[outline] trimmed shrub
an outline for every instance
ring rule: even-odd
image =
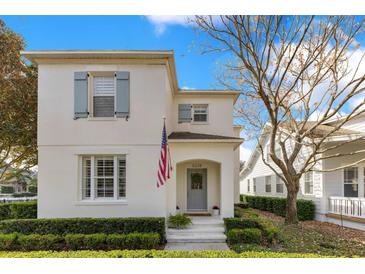
[[[37,217],[37,202],[35,201],[29,201],[27,202],[22,202],[10,203],[11,218],[14,219],[36,219]]]
[[[10,205],[9,203],[3,203],[1,204],[0,205],[0,220],[9,219],[11,215],[9,204]]]
[[[18,202],[6,203],[0,204],[0,220],[11,219],[33,219],[37,218],[37,202],[35,201],[30,201],[26,202]]]
[[[23,235],[21,234],[0,234],[0,250],[14,251],[17,250],[25,251],[44,250],[102,250],[125,249],[147,249],[158,248],[160,241],[160,236],[156,233],[142,233],[120,234],[68,234],[64,236],[49,234],[44,235],[36,234]]]
[[[28,191],[33,194],[37,194],[37,186],[31,185],[28,187]]]
[[[258,244],[261,242],[262,237],[262,233],[260,229],[256,228],[247,228],[243,229],[233,229],[227,232],[227,240],[230,245],[239,244],[241,243]]]
[[[11,196],[16,198],[19,197],[34,197],[38,195],[35,193],[26,192],[22,193],[15,193]]]
[[[322,256],[317,254],[303,253],[268,252],[247,251],[241,253],[237,253],[233,251],[226,250],[222,251],[215,250],[197,251],[188,251],[156,250],[115,250],[111,251],[60,251],[62,252],[46,251],[20,252],[0,252],[0,257],[3,258],[336,258],[333,256]]]
[[[271,212],[277,215],[285,217],[286,213],[286,198],[271,197],[259,196],[251,196],[241,195],[241,199],[245,199],[247,202],[249,207],[258,209]],[[298,217],[300,221],[309,220],[313,220],[315,216],[315,204],[310,200],[297,199],[297,203]]]
[[[17,243],[17,234],[13,234],[15,233],[11,234],[0,234],[0,250],[6,250],[4,251],[11,250],[17,250],[13,248],[15,248]]]
[[[10,233],[33,234],[53,234],[57,235],[76,234],[94,234],[98,233],[113,234],[126,234],[135,232],[144,233],[157,233],[160,235],[161,243],[165,241],[165,218],[149,217],[138,217],[136,218],[75,218],[53,219],[29,219],[5,220],[0,222],[0,233]]]
[[[260,226],[259,221],[255,219],[239,218],[224,218],[225,229],[227,233],[228,232],[233,229],[237,229],[254,228],[260,228]]]
[[[0,193],[5,194],[11,194],[15,192],[15,190],[13,186],[0,186]]]

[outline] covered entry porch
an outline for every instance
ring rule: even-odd
[[[238,193],[235,186],[238,182],[235,175],[235,150],[238,146],[234,143],[202,142],[172,142],[170,139],[170,149],[173,169],[172,176],[167,185],[167,191],[166,195],[167,203],[167,215],[177,213],[177,207],[181,213],[198,212],[213,213],[213,206],[219,207],[219,213],[220,217],[233,217],[235,197]]]
[[[213,207],[221,208],[220,201],[221,192],[220,163],[207,160],[189,160],[176,164],[176,171],[177,175],[176,180],[177,189],[176,194],[176,205],[180,212],[187,213],[213,213]]]

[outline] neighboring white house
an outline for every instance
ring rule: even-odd
[[[317,220],[330,222],[346,226],[365,230],[365,153],[360,153],[355,155],[324,159],[317,163],[316,171],[308,172],[301,179],[301,188],[298,197],[304,199],[308,199],[313,200],[316,206],[316,218]],[[244,169],[240,172],[240,188],[242,194],[246,194],[264,196],[269,196],[286,197],[286,187],[276,174],[263,162],[258,146],[252,153]],[[365,134],[365,114],[346,123],[336,135],[327,140],[326,145],[332,145],[347,141],[351,138],[357,139]],[[348,153],[365,149],[365,141],[358,141],[352,143],[344,144],[331,152],[331,156],[338,153]],[[335,121],[321,127],[316,134],[326,133],[333,128]],[[262,134],[262,140],[264,147],[264,156],[270,161],[267,155],[268,141]],[[361,162],[353,166],[328,172],[322,172],[346,166],[356,162]]]
[[[239,93],[235,91],[201,90],[179,90],[177,83],[173,51],[26,51],[22,55],[38,65],[38,149],[39,153],[38,196],[38,217],[116,217],[139,216],[167,216],[175,213],[178,206],[182,212],[211,212],[213,206],[219,206],[221,217],[233,217],[234,205],[239,199],[239,147],[243,140],[239,138],[240,127],[233,126],[232,112]],[[158,162],[160,153],[163,118],[165,116],[173,168],[172,176],[163,188],[156,188]]]

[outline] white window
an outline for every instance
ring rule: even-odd
[[[203,123],[208,122],[208,105],[193,105],[192,108],[192,121],[196,123]]]
[[[249,194],[250,190],[250,181],[248,178],[247,183],[247,191]]]
[[[309,171],[305,173],[304,178],[304,194],[313,194],[313,171]]]
[[[256,193],[256,178],[253,178],[253,192]]]
[[[359,168],[355,167],[344,168],[344,196],[347,197],[358,197],[358,169]]]
[[[93,76],[93,107],[92,105],[93,111],[93,117],[114,117],[115,113],[115,93],[116,88],[114,75],[112,76]]]
[[[267,193],[271,193],[271,176],[265,176],[265,192]]]
[[[122,199],[126,198],[126,159],[124,155],[118,156],[82,156],[82,171],[81,186],[82,198],[83,200],[106,199]]]
[[[284,193],[284,184],[282,180],[281,180],[279,176],[276,175],[276,193]]]

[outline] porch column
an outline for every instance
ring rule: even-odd
[[[166,190],[167,207],[166,212],[167,210],[167,216],[171,214],[176,214],[176,194],[177,196],[176,190],[176,186],[177,182],[176,178],[177,174],[177,165],[173,162],[172,164],[173,170],[172,170],[170,179],[167,181],[166,186]]]
[[[229,217],[233,217],[234,215],[234,171],[233,156],[232,154],[232,159],[223,161],[221,164],[221,176],[220,180],[221,202],[221,211],[220,213],[222,218]]]

